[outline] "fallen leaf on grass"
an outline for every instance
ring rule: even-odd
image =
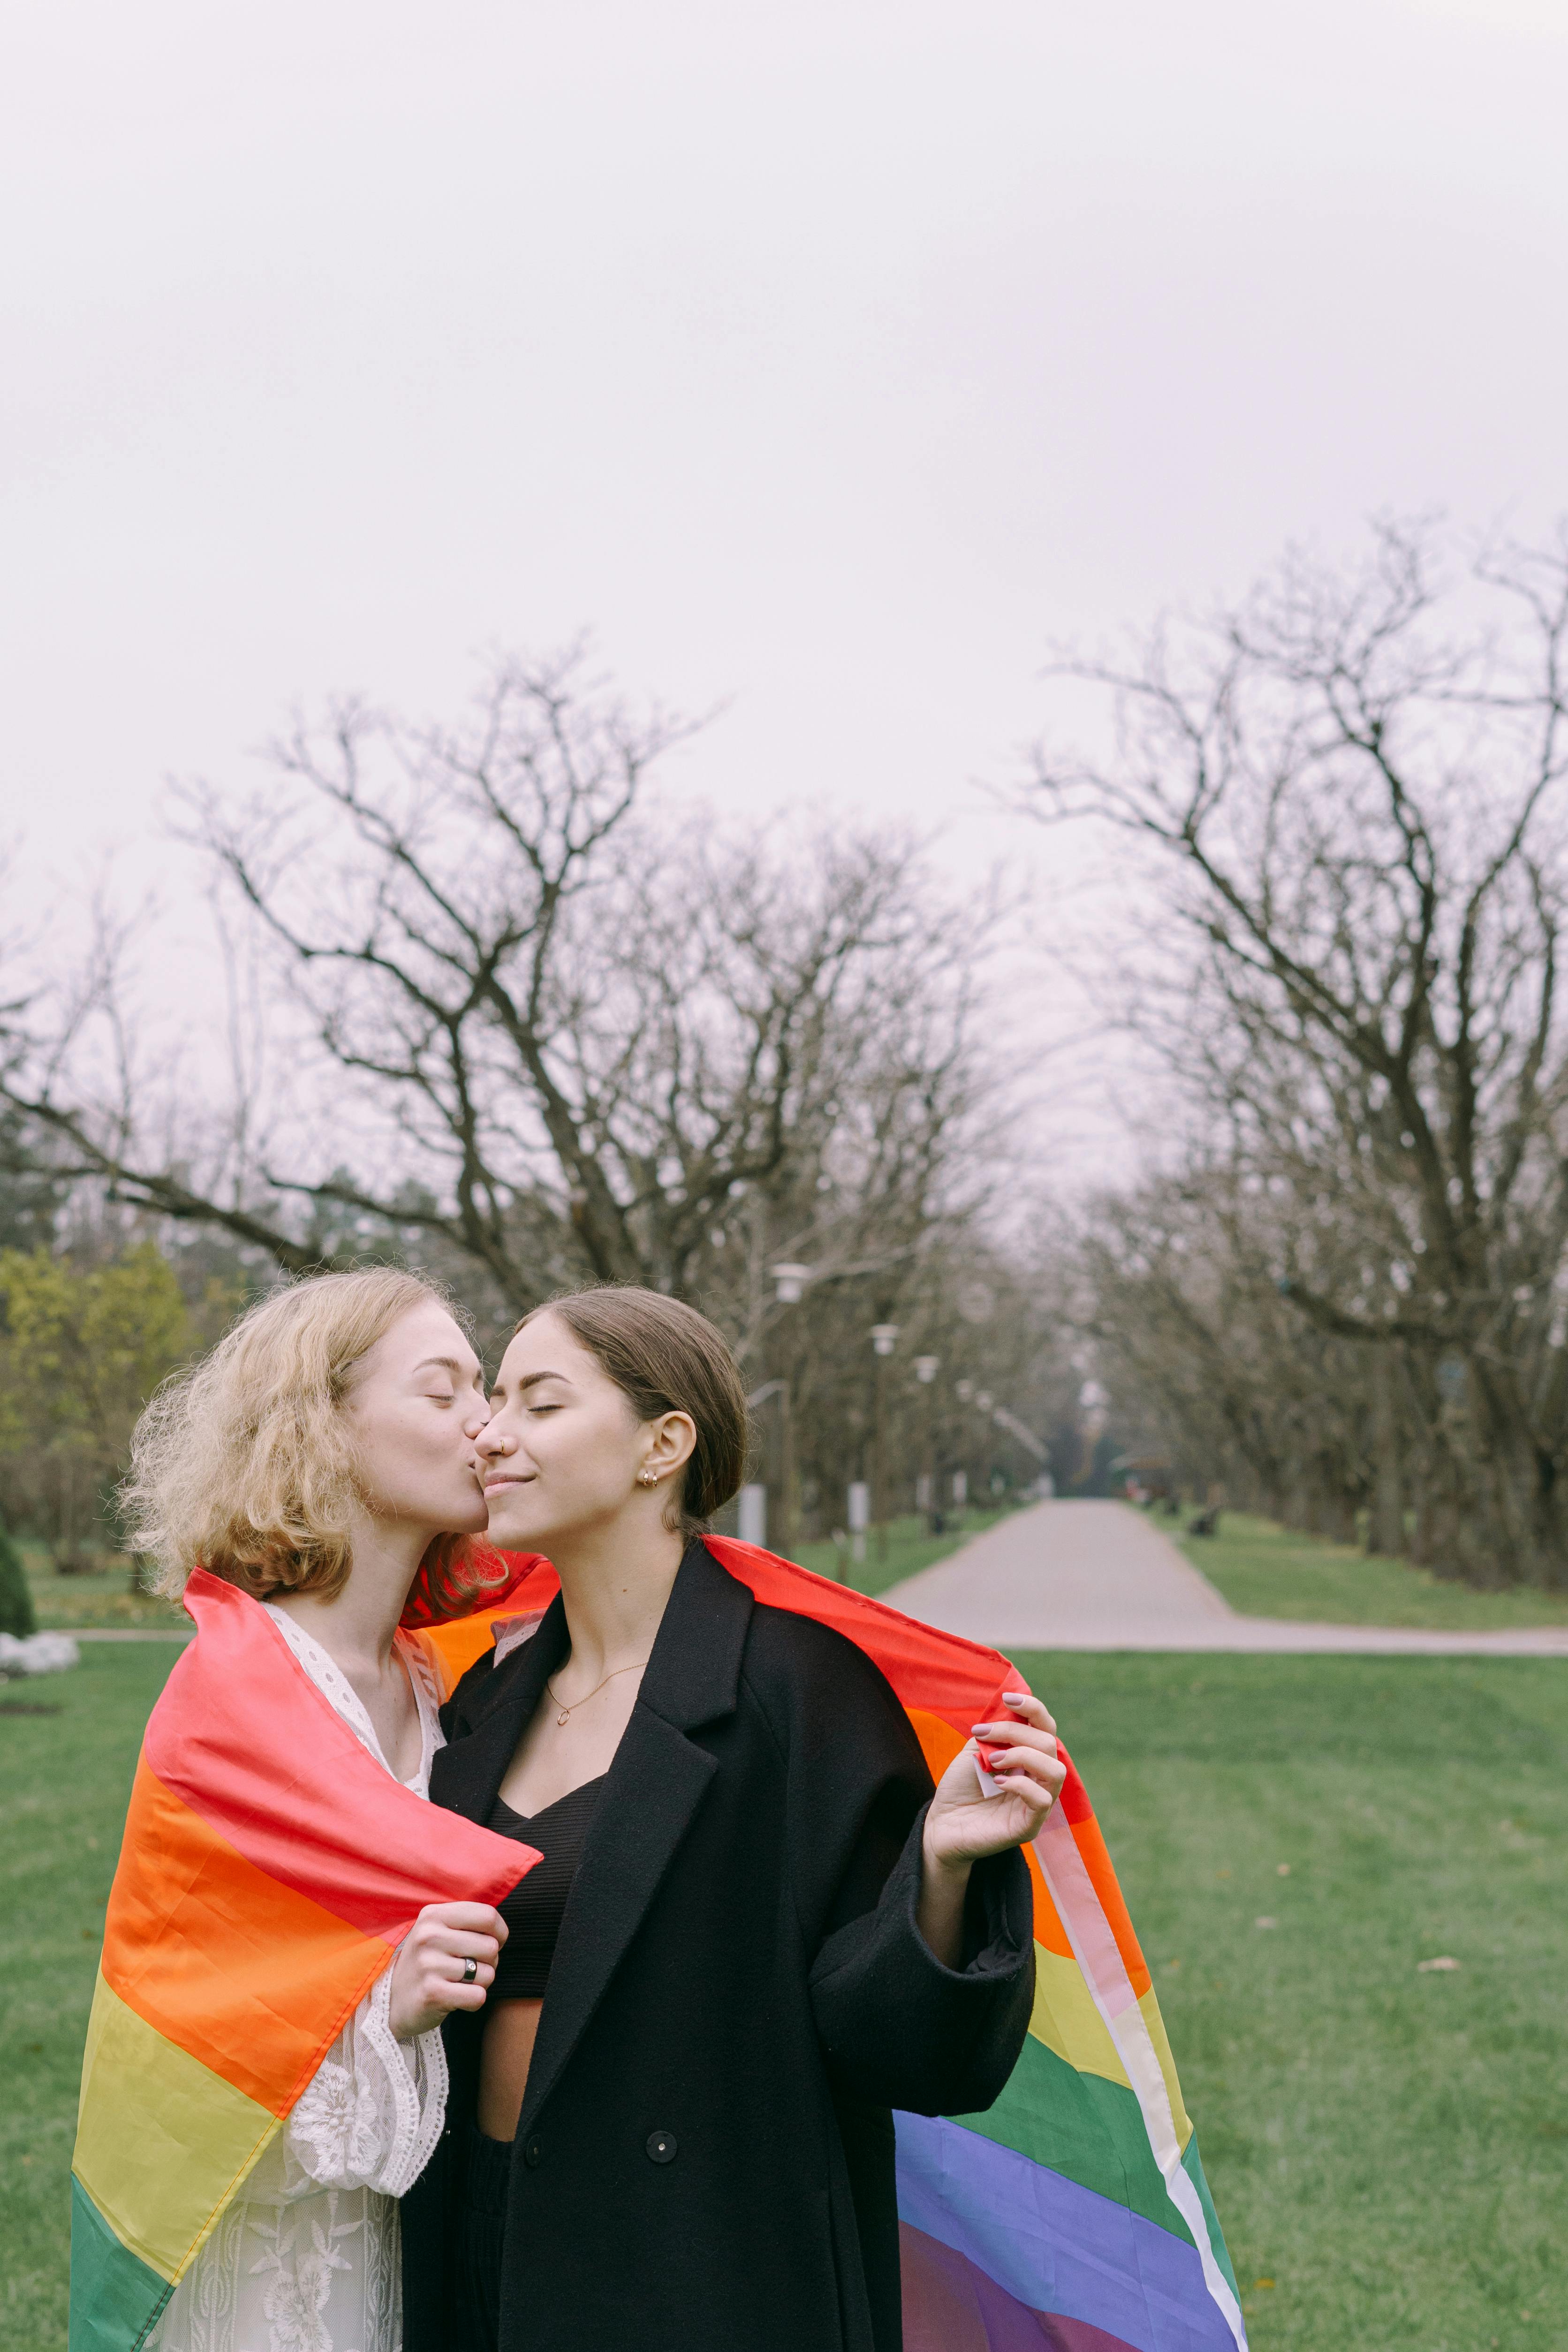
[[[1254,1923],[1256,1929],[1272,1929],[1277,1928],[1279,1923],[1277,1918],[1264,1916],[1256,1917]]]
[[[1417,1972],[1441,1971],[1445,1972],[1459,1970],[1463,1963],[1452,1956],[1439,1956],[1417,1963]]]
[[[1275,2282],[1272,2278],[1265,2277],[1260,2277],[1254,2281],[1254,2289],[1274,2289]]]
[[[1282,1877],[1291,1874],[1291,1865],[1286,1863],[1281,1863],[1276,1866],[1277,1874]]]

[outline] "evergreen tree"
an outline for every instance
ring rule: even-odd
[[[37,1630],[34,1605],[20,1551],[7,1533],[0,1528],[0,1632],[23,1639]]]

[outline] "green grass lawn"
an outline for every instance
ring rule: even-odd
[[[104,1913],[142,1725],[179,1649],[161,1643],[88,1646],[76,1670],[0,1686],[0,2201],[5,2254],[0,2272],[0,2338],[8,2352],[64,2352],[69,2162],[83,2035],[98,1961]],[[11,1711],[34,1707],[58,1709],[43,1715]]]
[[[101,1554],[103,1565],[85,1573],[62,1576],[55,1571],[52,1557],[45,1546],[24,1541],[18,1547],[22,1551],[39,1628],[69,1630],[83,1627],[182,1627],[189,1631],[190,1621],[181,1607],[131,1589],[130,1559],[121,1555]]]
[[[1568,1816],[1568,1667],[1556,1661],[1071,1655],[1019,1659],[1056,1713],[1089,1784],[1151,1964],[1245,2299],[1255,2352],[1486,2352],[1568,2346],[1568,2272],[1560,2252],[1568,2182],[1568,2034],[1560,1962]],[[59,1714],[0,1716],[5,1899],[0,1916],[0,2060],[8,2091],[0,2132],[5,2352],[63,2352],[67,2182],[78,2058],[108,1886],[141,1726],[176,1651],[151,1644],[90,1648],[78,1669],[5,1694]],[[1457,1958],[1458,1971],[1420,1973],[1421,1959]]]
[[[1052,1708],[1088,1784],[1150,1964],[1243,2295],[1254,2352],[1486,2352],[1568,2346],[1568,2272],[1561,2241],[1568,2198],[1568,2014],[1563,1994],[1563,1854],[1568,1833],[1568,1667],[1559,1661],[1057,1655],[1019,1660]],[[1456,1958],[1458,1970],[1421,1972],[1423,1959]]]
[[[1181,1531],[1186,1523],[1156,1518],[1155,1524],[1172,1533],[1181,1549],[1239,1612],[1287,1620],[1469,1631],[1568,1624],[1568,1598],[1531,1589],[1490,1593],[1445,1580],[1407,1563],[1312,1538],[1246,1514],[1226,1511],[1217,1538],[1190,1538]]]

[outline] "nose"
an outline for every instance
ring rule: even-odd
[[[485,1430],[492,1418],[492,1410],[487,1399],[480,1395],[475,1398],[465,1418],[465,1429],[471,1438],[477,1439]]]
[[[486,1458],[503,1455],[512,1450],[514,1442],[502,1426],[498,1416],[494,1415],[486,1404],[483,1422],[476,1428],[475,1438],[476,1451]]]

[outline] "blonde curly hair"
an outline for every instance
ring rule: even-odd
[[[399,1268],[380,1267],[298,1279],[248,1309],[207,1358],[163,1384],[138,1421],[120,1503],[131,1543],[157,1562],[152,1589],[177,1600],[198,1564],[261,1600],[287,1591],[341,1592],[350,1572],[352,1507],[361,1498],[354,1447],[341,1410],[363,1358],[405,1313],[432,1298],[455,1313],[452,1300],[435,1285]],[[433,1543],[416,1580],[438,1615],[456,1614],[472,1606],[500,1564],[496,1556],[460,1534]]]

